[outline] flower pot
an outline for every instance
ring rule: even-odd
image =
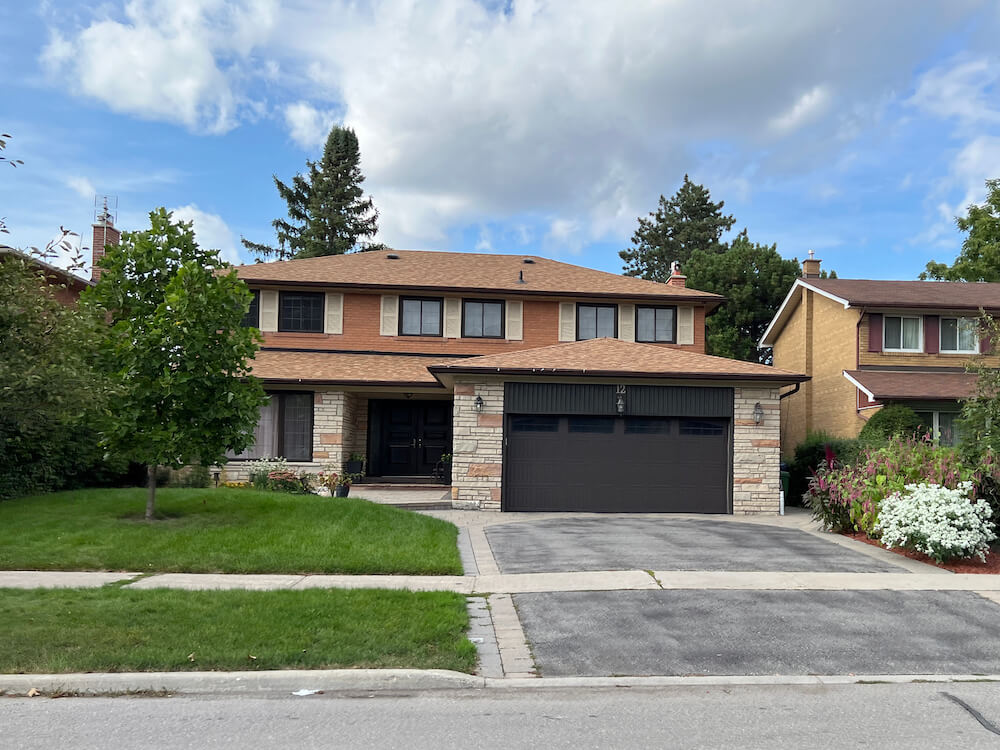
[[[336,497],[349,497],[350,485],[340,485],[335,488],[334,495]]]
[[[348,474],[355,474],[359,475],[363,473],[364,461],[360,460],[356,461],[352,460],[347,460],[344,465],[344,471]]]

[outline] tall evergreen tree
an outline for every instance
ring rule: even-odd
[[[669,278],[671,261],[679,261],[683,271],[694,250],[712,253],[722,253],[726,248],[721,242],[722,234],[732,228],[735,218],[722,213],[724,202],[713,203],[709,192],[704,186],[693,183],[686,174],[681,187],[669,200],[661,194],[657,210],[649,214],[649,218],[638,218],[639,226],[632,238],[632,247],[620,251],[620,256],[625,263],[623,274],[663,282]]]
[[[273,175],[278,193],[288,206],[288,218],[271,222],[277,232],[278,246],[274,247],[242,239],[243,245],[263,259],[275,258],[280,260],[342,254],[359,249],[374,249],[363,245],[363,240],[376,235],[378,213],[370,196],[365,198],[361,185],[364,179],[360,169],[360,151],[357,137],[353,129],[336,126],[329,133],[320,162],[307,161],[307,173],[296,175],[289,186]]]

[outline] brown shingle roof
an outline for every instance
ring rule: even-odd
[[[534,256],[422,251],[374,251],[240,266],[236,268],[241,279],[262,283],[334,285],[340,287],[395,287],[412,290],[449,290],[484,293],[501,291],[526,295],[597,296],[633,298],[651,298],[705,303],[712,309],[725,299],[719,295],[605,272]],[[398,259],[388,260],[389,253],[397,255]]]
[[[1000,309],[1000,283],[924,281],[888,281],[853,279],[825,279],[809,278],[801,280],[806,284],[845,300],[855,306],[917,308],[962,309],[976,310],[982,307],[988,309]]]
[[[759,364],[711,356],[684,350],[605,338],[559,344],[514,352],[477,357],[434,364],[429,369],[437,375],[462,372],[576,376],[600,376],[769,381],[788,384],[808,380],[807,376]]]
[[[877,400],[950,400],[970,397],[975,393],[976,376],[962,372],[946,372],[942,373],[926,372],[852,370],[843,373],[857,383]]]
[[[333,384],[398,385],[440,387],[440,383],[429,373],[427,366],[440,360],[433,357],[418,356],[292,351],[261,349],[257,354],[253,363],[252,374],[266,381],[296,383]]]

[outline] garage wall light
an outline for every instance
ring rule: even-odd
[[[757,402],[754,407],[753,414],[754,425],[759,425],[763,422],[764,416],[764,411],[760,402]]]
[[[473,405],[474,409],[477,413],[481,413],[483,410],[485,405],[484,401],[481,396],[477,395]]]

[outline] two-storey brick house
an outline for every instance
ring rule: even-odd
[[[428,477],[443,453],[452,453],[452,494],[455,507],[515,510],[770,512],[778,510],[778,393],[781,386],[805,380],[797,373],[704,355],[704,318],[724,299],[686,287],[680,273],[664,284],[597,271],[537,257],[413,251],[378,251],[241,266],[237,271],[255,293],[247,324],[260,328],[265,340],[252,368],[272,396],[261,415],[255,445],[225,466],[228,479],[245,478],[247,459],[279,455],[312,472],[357,452],[366,455],[369,477]]]
[[[989,343],[978,336],[976,320],[982,309],[995,314],[1000,312],[1000,284],[927,281],[890,281],[819,278],[820,260],[810,258],[803,263],[804,276],[796,281],[772,320],[759,345],[773,347],[775,366],[805,373],[812,378],[781,400],[781,437],[783,450],[788,456],[809,432],[822,432],[841,437],[856,437],[869,417],[886,403],[907,403],[922,417],[929,432],[944,443],[953,443],[957,437],[955,421],[960,410],[959,399],[973,395],[976,380],[964,370],[967,359],[984,352],[995,365],[1000,366],[1000,358],[988,353]]]

